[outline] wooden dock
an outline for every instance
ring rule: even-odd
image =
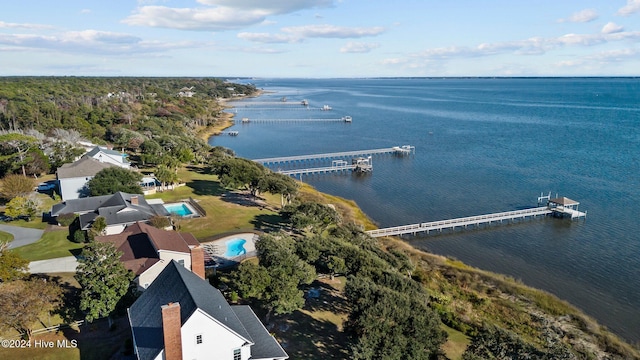
[[[332,118],[277,118],[279,119],[271,118],[257,118],[259,119],[245,117],[239,120],[236,119],[235,122],[248,123],[281,123],[302,122],[306,123],[327,122],[341,122],[350,123],[352,122],[350,117]]]
[[[335,160],[332,162],[332,166],[309,168],[302,169],[284,170],[277,171],[278,173],[286,175],[294,176],[298,175],[302,180],[302,175],[323,174],[341,172],[348,172],[350,171],[364,173],[373,171],[372,158],[370,155],[368,158],[360,158],[354,159],[350,165],[347,161],[341,160]]]
[[[578,202],[562,197],[564,198],[549,199],[547,206],[482,215],[429,222],[426,222],[372,230],[365,232],[372,237],[380,237],[423,233],[428,234],[432,231],[440,231],[448,229],[454,230],[457,227],[467,228],[469,226],[475,226],[476,228],[482,224],[502,223],[504,221],[509,221],[519,219],[523,219],[550,215],[558,217],[574,219],[582,218],[586,218],[586,212],[581,212],[577,210]]]
[[[415,147],[410,145],[404,145],[402,146],[397,146],[386,148],[363,150],[329,153],[305,155],[282,157],[255,159],[253,161],[266,165],[282,163],[297,162],[306,162],[314,160],[321,160],[347,158],[369,156],[385,154],[391,154],[406,155],[415,153]]]

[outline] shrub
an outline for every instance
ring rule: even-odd
[[[73,213],[64,213],[66,214],[61,214],[57,216],[57,221],[61,226],[65,226],[66,227],[70,226],[77,217],[77,215]]]
[[[86,236],[84,231],[80,230],[76,230],[73,235],[73,241],[77,243],[82,243],[86,242]]]
[[[152,226],[159,229],[163,229],[167,227],[171,226],[171,222],[169,218],[164,216],[153,216],[149,221]]]

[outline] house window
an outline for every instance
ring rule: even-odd
[[[234,349],[233,352],[233,360],[241,360],[241,349]]]
[[[185,263],[184,259],[180,259],[179,258],[178,263],[184,267],[184,263]]]
[[[202,334],[198,334],[197,336],[196,334],[196,344],[202,344],[203,342]]]

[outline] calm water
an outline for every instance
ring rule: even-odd
[[[248,99],[238,105],[236,118],[338,118],[351,114],[354,123],[252,123],[235,125],[239,137],[215,137],[210,143],[231,148],[240,156],[250,158],[285,156],[378,148],[409,144],[416,146],[416,155],[404,158],[389,156],[374,157],[374,172],[368,176],[345,175],[319,175],[302,179],[320,190],[355,200],[381,227],[518,209],[536,205],[537,196],[550,191],[580,201],[580,209],[589,211],[586,221],[564,221],[556,219],[542,219],[479,230],[408,239],[412,245],[436,253],[454,257],[480,268],[510,275],[530,285],[547,290],[576,305],[631,342],[640,341],[640,110],[640,79],[575,79],[461,79],[261,80],[254,83],[269,92],[257,99]],[[311,107],[332,106],[332,111],[304,110],[302,106],[279,104],[257,104],[247,107],[251,102],[277,101],[285,95],[290,103],[307,98]]]

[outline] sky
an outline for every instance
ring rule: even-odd
[[[640,76],[640,0],[320,0],[25,0],[15,1],[3,0],[0,9],[0,76],[44,75],[49,76],[180,76],[328,78],[347,77],[501,76]]]

